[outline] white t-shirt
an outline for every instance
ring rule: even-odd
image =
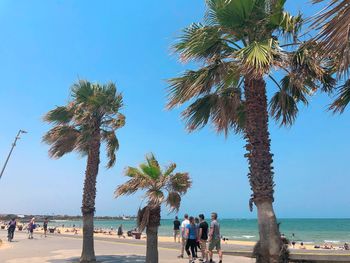
[[[188,221],[190,220],[186,219],[182,221],[181,226],[181,235],[183,238],[187,238],[186,235],[186,226],[191,223]]]

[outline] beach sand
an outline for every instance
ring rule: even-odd
[[[82,239],[80,235],[68,234],[49,234],[46,238],[42,236],[42,231],[40,230],[35,232],[33,241],[28,239],[25,231],[16,231],[15,234],[14,242],[9,244],[8,249],[4,250],[1,247],[0,258],[0,263],[50,263],[54,262],[57,263],[78,262],[81,250]],[[111,239],[105,235],[102,237],[96,237],[94,242],[96,255],[99,262],[111,262],[128,263],[145,262],[145,257],[146,247],[144,241],[123,239],[119,241],[118,236]],[[158,249],[159,253],[160,262],[165,263],[187,263],[189,259],[177,259],[179,253],[178,244],[172,244],[176,246],[163,246],[161,242]],[[253,259],[237,256],[225,255],[225,262],[230,263],[253,263]],[[6,231],[0,231],[0,239],[6,237]],[[213,258],[217,258],[216,254]]]

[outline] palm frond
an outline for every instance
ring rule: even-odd
[[[165,170],[164,173],[164,177],[166,177],[172,174],[175,169],[176,169],[176,165],[175,163],[171,163]]]
[[[151,206],[157,206],[162,204],[164,200],[164,194],[162,190],[161,189],[157,189],[151,188],[146,191],[146,195],[148,199]]]
[[[237,66],[232,63],[229,63],[221,61],[215,61],[217,62],[208,65],[196,71],[190,70],[185,72],[182,76],[175,78],[169,80],[170,85],[168,89],[168,101],[167,108],[170,109],[182,104],[191,99],[200,95],[204,94],[208,94],[212,88],[227,80],[226,72],[230,72],[231,81],[239,82],[239,73],[237,69]]]
[[[314,19],[313,23],[311,24],[311,28],[320,30],[315,39],[315,40],[319,42],[319,46],[324,54],[326,56],[335,57],[338,61],[338,68],[341,73],[347,73],[349,69],[350,63],[349,54],[350,56],[350,7],[349,9],[350,0],[331,0],[326,8],[321,11]],[[317,3],[322,2],[322,0],[315,0],[312,2]]]
[[[241,91],[237,88],[229,88],[219,93],[212,93],[202,97],[193,102],[182,114],[183,119],[186,121],[186,126],[189,131],[192,131],[204,127],[210,119],[214,123],[216,130],[219,132],[223,131],[227,135],[229,130],[231,129],[237,133],[242,131],[244,126],[244,119],[243,102],[241,99]]]
[[[173,47],[176,52],[180,54],[180,57],[182,61],[186,62],[190,60],[211,60],[220,59],[223,54],[228,54],[234,51],[235,49],[229,46],[227,42],[222,38],[222,33],[218,27],[212,26],[205,26],[199,23],[200,24],[193,24],[188,27],[184,29],[183,34],[178,41]]]
[[[68,153],[74,150],[77,146],[77,142],[80,135],[79,131],[74,128],[74,127],[66,125],[59,125],[61,126],[56,126],[54,127],[46,133],[43,137],[43,142],[44,142],[50,145],[49,153],[50,157],[55,158],[59,158]]]
[[[225,0],[207,0],[208,10],[206,16],[206,21],[211,25],[219,25],[226,28],[231,29],[239,38],[243,35],[246,29],[255,22],[255,18],[259,17],[252,17],[251,15],[256,4],[256,0],[233,0],[229,1]]]
[[[159,168],[155,167],[156,166],[151,166],[147,164],[143,163],[144,164],[140,164],[139,166],[142,172],[146,175],[152,180],[157,180],[160,176],[160,172]]]
[[[58,106],[53,110],[49,111],[44,117],[44,121],[51,123],[58,124],[58,125],[63,124],[68,124],[72,119],[73,115],[73,111],[67,107],[65,106]]]
[[[180,194],[185,194],[192,185],[192,182],[190,178],[188,173],[177,173],[170,177],[168,185],[168,189],[170,189],[170,192],[177,192]]]
[[[114,131],[104,131],[100,134],[102,135],[102,139],[106,144],[107,155],[108,159],[107,168],[111,168],[115,163],[116,159],[116,151],[118,151],[119,147],[119,142]]]
[[[237,53],[237,57],[241,59],[242,63],[242,70],[247,73],[256,74],[261,76],[269,72],[271,67],[279,60],[278,58],[282,56],[281,50],[279,46],[277,41],[272,38],[266,41],[262,42],[253,41],[250,45],[243,48]]]
[[[270,113],[276,121],[280,121],[281,125],[292,125],[294,122],[298,112],[298,109],[297,104],[292,96],[285,91],[281,90],[276,92],[274,96],[271,98],[270,105]]]
[[[345,83],[338,88],[338,93],[336,98],[329,108],[331,110],[335,113],[343,113],[350,101],[350,80],[346,80]]]
[[[117,198],[123,195],[130,195],[134,193],[138,190],[140,190],[144,189],[149,186],[147,181],[144,178],[140,177],[133,177],[133,178],[129,180],[123,184],[118,186],[114,193],[115,197]]]
[[[166,200],[166,204],[169,208],[171,212],[175,212],[174,211],[178,212],[180,207],[181,201],[181,197],[179,193],[177,192],[169,192]]]

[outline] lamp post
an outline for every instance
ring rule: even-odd
[[[5,162],[0,174],[0,180],[3,174],[9,159],[11,155],[13,150],[16,145],[17,140],[20,139],[20,135],[23,133],[27,133],[27,132],[23,130],[19,130],[17,134],[13,143],[12,144],[11,150],[10,151]]]

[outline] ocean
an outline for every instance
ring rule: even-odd
[[[292,234],[294,233],[296,241],[302,241],[307,244],[322,244],[326,242],[337,244],[342,244],[345,242],[350,242],[350,219],[279,219],[280,227],[280,232],[284,234],[287,238],[292,239]],[[255,241],[258,239],[257,219],[221,219],[220,222],[222,236],[232,240]],[[110,228],[116,229],[121,223],[123,226],[123,231],[125,232],[136,227],[136,220],[95,220],[95,228],[111,229]],[[159,228],[159,236],[172,236],[173,221],[172,219],[163,219]],[[48,226],[59,226],[72,227],[74,224],[77,228],[82,226],[82,221],[51,221]]]

